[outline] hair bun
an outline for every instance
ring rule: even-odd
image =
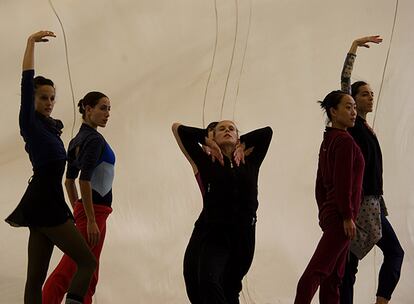
[[[84,114],[85,111],[84,106],[84,100],[82,99],[78,101],[79,112],[82,114]]]

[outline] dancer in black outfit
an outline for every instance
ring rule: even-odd
[[[55,245],[74,260],[77,265],[77,271],[71,283],[66,299],[66,304],[81,304],[96,266],[96,261],[83,237],[74,226],[72,214],[65,201],[63,192],[62,181],[66,160],[66,153],[60,136],[63,125],[61,121],[50,118],[55,102],[55,89],[52,81],[40,76],[34,78],[34,50],[36,42],[48,42],[47,37],[55,37],[54,33],[49,31],[41,31],[31,35],[28,39],[23,61],[21,104],[19,118],[20,132],[25,142],[25,147],[33,167],[33,174],[26,191],[18,206],[6,220],[11,225],[17,227],[22,226],[29,227],[30,232],[28,246],[28,264],[24,298],[24,304],[42,304],[42,286],[46,276],[52,251]]]
[[[199,260],[200,246],[202,239],[202,228],[200,224],[200,217],[195,222],[193,231],[185,251],[183,262],[183,272],[187,295],[191,303],[201,303],[198,279],[198,272]],[[202,196],[206,193],[198,169],[196,165],[186,151],[179,137],[178,132],[174,132],[175,138],[181,150],[191,165]],[[206,129],[209,138],[213,138],[214,130],[218,122],[211,122]],[[204,145],[203,144],[203,149],[207,154],[211,154],[210,148]]]
[[[367,114],[373,111],[374,96],[371,88],[367,82],[357,81],[351,85],[351,75],[358,47],[369,47],[369,43],[380,43],[383,39],[379,36],[368,36],[354,40],[345,61],[341,76],[342,91],[351,94],[356,103],[358,113],[354,127],[347,129],[361,149],[366,163],[363,181],[363,198],[360,211],[357,218],[357,236],[352,242],[343,280],[340,291],[341,297],[340,304],[353,304],[353,287],[355,283],[357,270],[359,261],[376,245],[383,251],[384,259],[379,274],[376,296],[376,304],[388,304],[399,280],[404,256],[404,251],[392,226],[386,217],[388,214],[383,197],[383,170],[381,149],[377,136],[366,120]]]
[[[242,280],[249,270],[254,255],[256,212],[258,206],[257,195],[257,186],[259,169],[268,149],[272,135],[272,131],[270,127],[259,129],[242,136],[238,140],[238,131],[233,121],[220,121],[215,128],[213,138],[208,138],[206,130],[184,126],[177,123],[173,125],[173,132],[180,140],[190,161],[194,163],[200,174],[200,180],[205,191],[203,198],[203,209],[197,222],[192,238],[196,236],[200,247],[193,252],[199,255],[193,258],[198,260],[196,280],[198,287],[198,294],[189,295],[191,303],[215,304],[239,303],[239,294],[242,288]],[[252,147],[254,149],[245,157],[241,152]],[[210,155],[205,152],[201,145],[208,145]]]

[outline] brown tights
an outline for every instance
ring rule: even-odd
[[[77,271],[74,276],[68,291],[73,294],[83,297],[86,293],[92,276],[97,265],[96,259],[91,252],[85,240],[76,228],[72,221],[68,220],[67,222],[61,225],[52,227],[30,227],[30,233],[28,245],[28,259],[27,278],[25,287],[24,304],[42,304],[42,286],[46,278],[48,268],[53,249],[55,245],[64,253],[71,257],[77,265]]]

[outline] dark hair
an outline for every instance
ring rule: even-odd
[[[108,97],[106,95],[100,92],[94,91],[93,91],[86,94],[83,99],[81,99],[78,103],[79,111],[82,115],[82,117],[84,117],[85,111],[86,106],[95,107],[98,103],[101,98],[106,97]]]
[[[358,81],[354,82],[351,86],[351,94],[354,99],[355,99],[355,97],[359,92],[359,88],[362,86],[367,85],[369,84],[364,81]]]
[[[42,76],[36,76],[34,79],[34,88],[35,90],[39,88],[41,86],[48,85],[53,87],[54,89],[54,85],[53,81]]]
[[[342,97],[349,94],[339,90],[338,90],[330,92],[328,95],[327,94],[323,101],[319,101],[321,108],[324,109],[329,119],[330,121],[331,119],[331,114],[330,110],[331,108],[335,108],[336,109],[338,104],[341,102]]]
[[[213,131],[217,125],[218,123],[218,121],[214,121],[214,122],[209,123],[206,129],[207,131],[208,132]]]

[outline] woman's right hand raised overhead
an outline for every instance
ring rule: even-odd
[[[351,76],[358,47],[362,47],[369,48],[371,43],[380,44],[383,40],[379,35],[372,36],[368,36],[359,38],[354,40],[346,57],[343,68],[341,74],[341,90],[346,93],[351,94]]]
[[[51,31],[39,31],[30,35],[27,41],[27,44],[23,60],[22,69],[25,70],[29,70],[34,69],[34,47],[35,43],[40,42],[46,42],[50,41],[46,38],[49,37],[56,37],[56,35]]]
[[[383,40],[380,35],[376,35],[372,36],[368,36],[359,38],[354,40],[351,46],[349,53],[356,54],[357,49],[358,47],[362,47],[369,48],[370,47],[369,43],[373,43],[378,44],[382,42]]]
[[[56,37],[56,36],[53,31],[49,31],[43,30],[45,31],[39,31],[29,36],[28,40],[32,42],[46,42],[50,41],[45,37]]]

